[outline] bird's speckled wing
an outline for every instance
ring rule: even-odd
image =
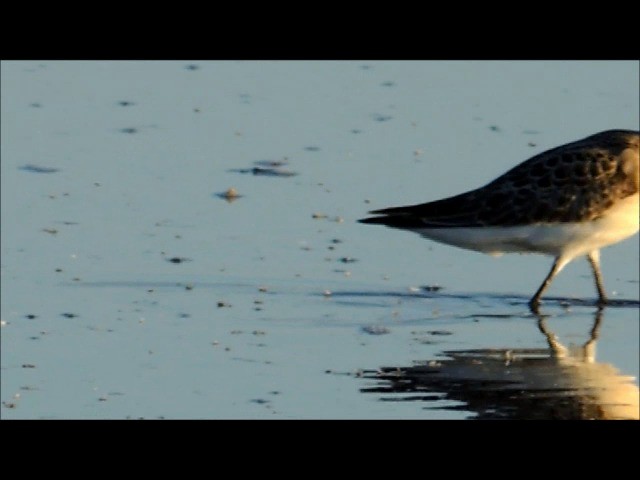
[[[638,192],[638,154],[639,135],[637,131],[612,130],[593,135],[584,139],[543,152],[520,164],[485,186],[456,196],[423,204],[377,210],[370,213],[382,216],[363,219],[362,223],[376,223],[404,229],[499,226],[511,226],[540,223],[592,221],[604,212],[616,201]]]

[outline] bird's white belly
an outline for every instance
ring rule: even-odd
[[[620,201],[610,208],[605,215],[595,221],[551,224],[539,224],[498,227],[500,226],[463,228],[439,228],[417,229],[413,231],[435,241],[467,249],[495,255],[512,252],[527,253],[539,253],[557,256],[562,254],[575,257],[620,241],[636,233],[639,228],[639,195],[635,194]]]

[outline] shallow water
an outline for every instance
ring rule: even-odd
[[[355,223],[372,209],[432,200],[480,186],[523,160],[546,149],[609,128],[639,129],[638,62],[194,62],[123,62],[2,62],[1,263],[1,418],[625,418],[637,411],[639,364],[638,235],[601,252],[605,286],[616,303],[600,312],[593,304],[595,292],[587,261],[574,261],[555,279],[538,319],[525,305],[550,268],[551,258],[513,255],[495,258],[430,242],[412,234]]]

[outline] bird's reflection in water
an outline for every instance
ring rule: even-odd
[[[538,328],[546,338],[549,348],[541,349],[484,349],[442,352],[447,358],[400,368],[383,368],[377,371],[365,371],[363,377],[377,380],[377,386],[362,389],[363,392],[384,394],[383,401],[421,401],[429,402],[445,400],[462,402],[458,405],[443,408],[475,412],[475,419],[640,419],[639,392],[633,377],[622,375],[612,364],[598,363],[595,359],[595,349],[602,320],[602,309],[596,313],[589,339],[584,345],[565,347],[549,329],[544,317],[538,316]]]

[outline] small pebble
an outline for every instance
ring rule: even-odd
[[[373,335],[381,335],[390,333],[390,331],[387,327],[375,325],[370,325],[372,326],[366,326],[362,327],[362,330],[366,333]]]
[[[241,197],[238,192],[236,188],[232,187],[231,187],[221,194],[219,194],[220,197],[225,199],[230,202],[235,200]]]

